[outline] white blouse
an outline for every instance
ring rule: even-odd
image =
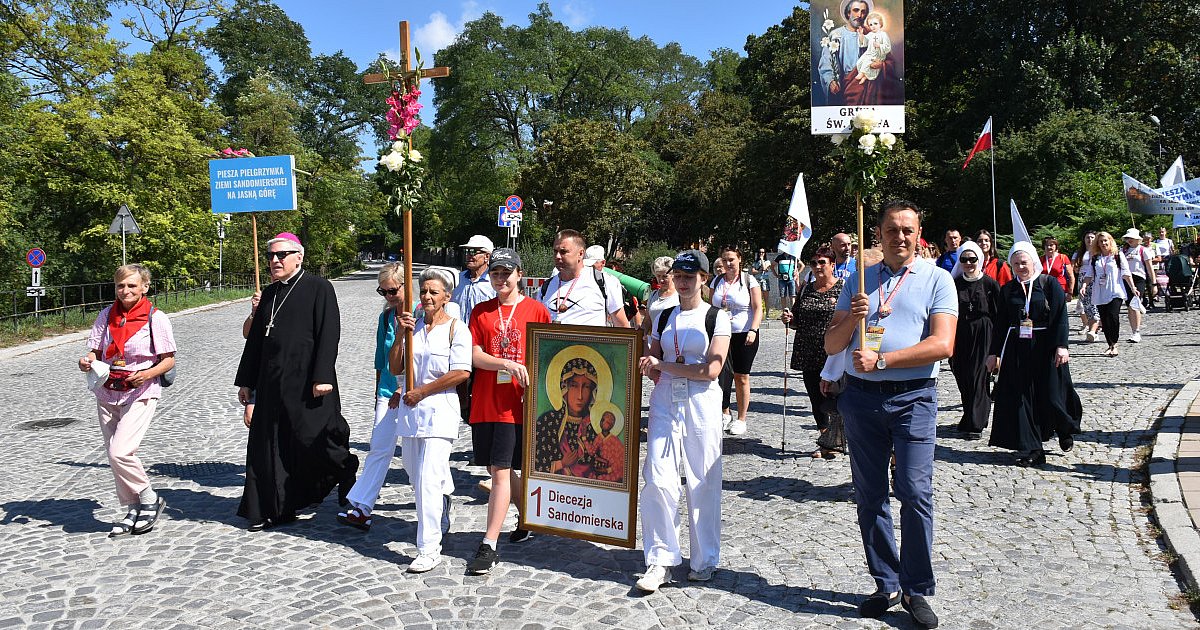
[[[452,317],[450,321],[430,328],[421,320],[413,334],[414,382],[417,387],[433,382],[450,371],[459,370],[471,371],[472,365],[472,336],[467,324]],[[413,408],[401,401],[397,432],[397,437],[429,437],[456,438],[461,424],[459,401],[455,387],[425,397]],[[399,378],[399,391],[405,391],[404,378]],[[453,326],[453,339],[450,333]]]

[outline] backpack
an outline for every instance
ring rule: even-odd
[[[170,370],[159,376],[159,383],[161,387],[167,388],[172,386],[176,377],[176,366],[173,366]],[[153,314],[157,309],[152,306],[147,325],[149,329],[151,353],[154,354],[157,360],[157,356],[155,349],[152,321]],[[153,365],[157,365],[160,361],[156,360]]]
[[[712,278],[709,282],[708,287],[714,292],[723,275],[719,275]],[[750,274],[743,272],[740,275],[740,279],[743,285],[749,290],[749,280]]]
[[[718,314],[721,309],[710,305],[706,313],[705,320],[705,329],[708,341],[712,341],[711,340],[715,331],[715,326]],[[681,306],[675,306],[670,309],[664,310],[660,315],[657,328],[657,333],[660,339],[669,323],[670,316],[672,313],[680,310]]]

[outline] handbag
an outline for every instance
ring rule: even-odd
[[[171,366],[173,367],[158,377],[161,386],[165,388],[173,385],[176,375],[176,366]],[[151,351],[157,359],[157,355],[155,348],[152,321],[153,313],[156,309],[152,309],[148,324],[150,331],[150,341]],[[157,365],[161,361],[156,361],[153,365]]]

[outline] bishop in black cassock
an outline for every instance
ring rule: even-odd
[[[321,502],[335,486],[339,487],[339,500],[343,502],[354,481],[359,459],[349,451],[349,426],[341,414],[335,367],[340,335],[340,315],[332,283],[300,268],[304,252],[297,237],[285,232],[267,243],[273,283],[264,290],[246,342],[235,381],[244,403],[253,390],[255,402],[247,446],[245,490],[237,513],[251,522],[251,530],[295,520],[295,511]]]

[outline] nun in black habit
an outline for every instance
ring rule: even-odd
[[[303,249],[297,236],[283,232],[268,242],[268,262],[273,283],[264,290],[250,329],[235,380],[241,402],[246,405],[253,391],[255,405],[249,429],[244,493],[237,514],[249,520],[251,531],[295,521],[296,511],[321,502],[336,485],[341,502],[354,483],[359,461],[349,450],[349,426],[341,414],[335,367],[340,336],[340,315],[332,283],[302,269]]]
[[[977,439],[988,425],[992,402],[988,389],[989,373],[986,366],[986,357],[991,353],[994,319],[999,309],[1000,288],[996,281],[982,272],[983,257],[981,248],[974,242],[968,241],[958,248],[958,261],[952,270],[959,302],[959,311],[954,351],[949,363],[961,396],[963,413],[957,429],[969,439]]]
[[[1042,444],[1057,434],[1062,451],[1069,451],[1073,445],[1073,435],[1079,433],[1082,416],[1081,402],[1073,386],[1068,365],[1068,318],[1065,293],[1055,280],[1042,275],[1037,253],[1030,243],[1023,241],[1015,244],[1008,259],[1016,277],[1001,289],[1001,304],[995,320],[995,332],[991,353],[987,358],[989,370],[1000,371],[994,390],[994,424],[988,444],[1020,452],[1017,463],[1024,466],[1040,466],[1047,462]]]

